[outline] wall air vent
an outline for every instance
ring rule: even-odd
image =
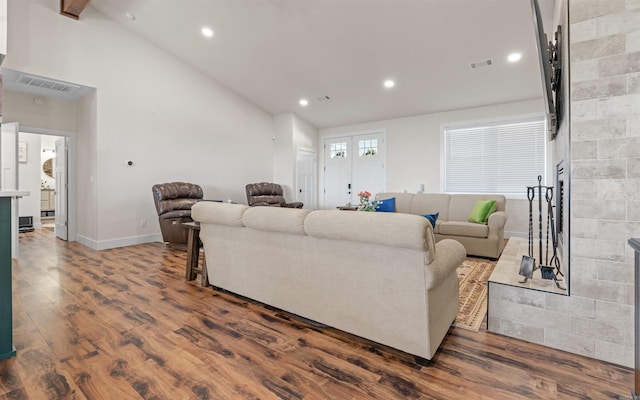
[[[52,91],[59,93],[72,93],[79,89],[79,86],[74,85],[64,82],[54,80],[30,75],[26,74],[21,74],[16,81],[16,83],[29,86],[35,87]]]
[[[477,69],[479,68],[491,66],[493,63],[494,62],[490,59],[489,59],[481,61],[478,62],[470,63],[471,69]]]

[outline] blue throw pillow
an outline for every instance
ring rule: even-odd
[[[378,212],[395,212],[395,197],[390,198],[378,200],[378,202],[375,211]]]
[[[439,213],[437,212],[433,214],[424,214],[423,216],[430,221],[433,227],[435,228],[436,222],[439,215]]]

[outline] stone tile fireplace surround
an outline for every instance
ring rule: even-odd
[[[633,251],[627,244],[628,238],[640,236],[640,0],[560,0],[565,16],[560,19],[567,36],[569,68],[564,71],[571,92],[566,94],[568,119],[564,131],[571,148],[565,150],[570,157],[570,177],[564,183],[569,206],[564,212],[570,214],[570,223],[564,225],[570,240],[570,279],[568,296],[505,285],[489,293],[489,330],[494,332],[630,367],[634,365],[634,288]],[[561,143],[554,143],[554,159],[564,152]]]

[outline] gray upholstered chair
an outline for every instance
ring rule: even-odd
[[[191,206],[203,198],[203,190],[199,185],[181,182],[172,182],[153,185],[152,190],[156,209],[159,217],[159,221],[163,240],[171,244],[186,245],[188,236],[188,230],[181,224],[185,222],[192,222],[191,213]]]
[[[302,208],[304,203],[300,202],[287,203],[283,195],[283,190],[281,185],[274,183],[263,182],[259,183],[246,184],[246,192],[248,204],[250,206],[272,206],[294,208]]]

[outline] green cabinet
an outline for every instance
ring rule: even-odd
[[[0,360],[14,356],[16,351],[13,345],[12,326],[12,217],[12,201],[17,198],[28,194],[28,192],[20,192],[14,191],[8,192],[0,191]]]

